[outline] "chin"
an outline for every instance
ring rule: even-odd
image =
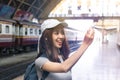
[[[61,48],[63,46],[57,46],[57,48]]]

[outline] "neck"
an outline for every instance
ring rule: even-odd
[[[54,53],[59,55],[60,53],[60,52],[59,48],[54,48],[53,51]]]

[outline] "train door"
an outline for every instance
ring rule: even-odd
[[[15,27],[15,34],[16,36],[15,41],[15,45],[18,46],[19,42],[18,43],[19,31],[19,26],[17,24]]]
[[[15,26],[15,31],[14,29],[16,37],[15,38],[15,47],[16,51],[21,51],[21,35],[20,30],[21,32],[22,27],[18,22]]]
[[[13,22],[10,27],[10,31],[12,36],[11,46],[10,50],[13,54],[15,51],[15,42],[16,36],[15,29],[15,25],[14,24],[16,23]]]

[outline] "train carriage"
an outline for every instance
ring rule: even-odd
[[[40,28],[40,24],[28,22],[22,22],[14,20],[8,19],[4,19],[0,18],[0,55],[4,55],[12,53],[17,53],[23,51],[30,51],[32,49],[37,49],[36,46],[37,48],[38,37],[40,34],[41,33]]]
[[[20,34],[17,39],[21,41],[21,44],[19,45],[22,45],[22,48],[27,51],[31,51],[29,50],[33,49],[33,46],[36,50],[38,39],[38,38],[41,32],[40,29],[40,24],[31,23],[25,22],[21,22],[19,23],[23,26],[20,28]]]
[[[80,44],[82,41],[82,39],[77,35],[82,35],[78,33],[80,32],[79,31],[71,28],[72,29],[65,29],[65,32],[66,38],[68,42],[70,49],[71,53],[72,52],[77,49],[80,45]]]
[[[0,53],[3,54],[4,53],[5,54],[9,54],[9,52],[11,49],[9,48],[12,48],[15,44],[14,45],[15,40],[15,36],[13,35],[14,33],[15,25],[13,25],[17,22],[16,21],[8,19],[4,19],[0,18]]]

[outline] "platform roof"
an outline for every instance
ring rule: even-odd
[[[19,11],[19,9],[30,13],[33,14],[34,17],[37,18],[47,18],[52,9],[62,0],[0,0],[0,4],[5,5],[7,5],[15,8],[15,10],[12,16],[13,17],[17,11],[18,9]]]

